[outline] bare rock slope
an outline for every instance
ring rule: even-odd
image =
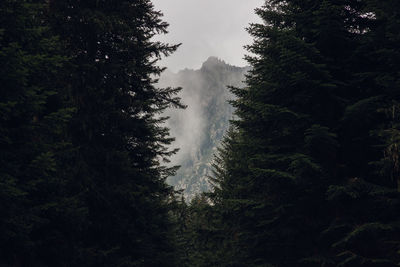
[[[171,135],[177,138],[172,147],[179,147],[180,151],[172,159],[172,164],[181,165],[177,175],[169,178],[168,183],[172,185],[177,189],[183,189],[186,199],[190,200],[198,193],[210,190],[210,185],[206,177],[211,174],[211,162],[216,148],[228,127],[230,118],[232,118],[233,109],[227,101],[233,97],[226,86],[243,86],[244,75],[248,70],[247,66],[243,68],[232,66],[214,57],[209,57],[199,70],[195,70],[185,69],[177,73],[165,72],[160,79],[159,83],[161,87],[170,86],[176,87],[179,86],[183,88],[180,95],[183,101],[188,107],[184,110],[168,110],[165,115],[170,116],[167,126],[171,129]]]

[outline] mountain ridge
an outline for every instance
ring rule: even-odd
[[[195,70],[189,69],[185,69],[181,70],[177,73],[169,72],[164,72],[159,81],[159,86],[164,86],[183,87],[182,91],[180,95],[184,104],[188,106],[186,110],[169,110],[164,114],[170,117],[167,125],[171,130],[171,135],[177,139],[173,146],[181,149],[176,156],[171,159],[173,164],[182,166],[174,177],[170,177],[167,182],[178,190],[183,190],[186,199],[190,200],[197,194],[209,190],[210,186],[206,177],[211,174],[211,162],[219,142],[227,129],[233,113],[233,108],[227,102],[234,98],[226,86],[232,86],[237,87],[244,86],[243,81],[247,72],[250,67],[238,67],[231,65],[216,57],[209,57],[202,65],[200,69]]]

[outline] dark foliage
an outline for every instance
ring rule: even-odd
[[[172,226],[168,212],[174,190],[165,184],[165,178],[174,173],[176,167],[168,168],[160,164],[176,151],[168,151],[167,146],[172,140],[162,122],[166,119],[158,115],[168,106],[182,107],[175,95],[180,89],[155,87],[155,77],[163,71],[155,64],[162,55],[170,55],[178,46],[151,41],[154,35],[166,33],[167,24],[160,19],[161,13],[155,11],[151,2],[146,0],[118,1],[6,1],[0,3],[1,27],[0,31],[1,57],[0,147],[0,196],[1,202],[0,237],[2,266],[175,266]]]
[[[214,191],[211,195],[214,210],[219,214],[220,220],[218,228],[226,237],[220,244],[222,256],[219,266],[395,266],[400,260],[398,252],[400,247],[398,173],[398,129],[399,73],[398,48],[392,42],[398,38],[398,2],[344,1],[267,1],[257,12],[264,24],[254,24],[248,29],[255,42],[247,49],[256,55],[247,58],[252,67],[247,79],[247,88],[232,88],[238,99],[232,102],[238,118],[232,121],[233,128],[228,134],[215,160]]]
[[[167,149],[172,140],[162,123],[166,120],[161,114],[166,107],[183,107],[175,95],[180,88],[156,88],[156,77],[164,70],[156,65],[161,55],[170,55],[178,46],[152,41],[155,34],[166,33],[167,25],[149,0],[85,1],[73,0],[65,1],[5,0],[0,3],[0,202],[0,266],[341,266],[398,266],[400,259],[400,167],[399,159],[400,125],[399,120],[400,98],[399,3],[394,0],[322,0],[271,0],[256,11],[263,21],[248,28],[255,41],[248,49],[255,55],[247,58],[252,68],[247,77],[245,88],[231,88],[237,99],[231,102],[237,112],[214,160],[213,192],[196,197],[190,204],[177,200],[173,189],[165,184],[165,179],[176,172],[176,167],[162,166],[175,151]]]

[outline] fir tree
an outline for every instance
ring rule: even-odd
[[[155,87],[156,77],[164,70],[156,64],[161,57],[174,51],[178,46],[153,41],[152,36],[166,32],[167,24],[160,19],[162,14],[154,9],[151,1],[55,1],[43,2],[18,0],[0,3],[2,26],[0,33],[1,80],[2,84],[0,111],[1,139],[0,174],[2,210],[0,239],[1,243],[1,263],[10,266],[175,266],[174,241],[169,212],[173,194],[173,189],[165,184],[165,178],[175,172],[175,167],[166,168],[163,164],[173,152],[166,147],[172,140],[163,124],[166,119],[159,114],[168,106],[182,107],[175,95],[180,89]]]
[[[168,55],[178,47],[152,41],[152,37],[158,33],[166,33],[167,24],[160,19],[161,13],[154,10],[152,3],[147,0],[135,0],[133,1],[68,1],[51,1],[50,7],[54,15],[52,22],[56,30],[65,42],[65,50],[71,59],[70,80],[73,101],[77,107],[77,112],[72,121],[71,134],[74,142],[79,148],[74,175],[80,182],[80,189],[88,210],[88,223],[82,237],[83,257],[80,264],[84,266],[151,266],[174,265],[171,225],[168,219],[168,202],[173,190],[165,184],[165,178],[174,172],[175,168],[167,168],[160,165],[159,160],[166,160],[175,151],[170,151],[165,147],[173,140],[168,135],[168,130],[161,125],[165,118],[158,116],[167,106],[180,106],[178,99],[173,96],[179,89],[166,88],[162,89],[156,88],[154,76],[159,75],[163,69],[155,64],[162,55]]]
[[[66,134],[67,125],[75,110],[67,104],[67,91],[62,82],[62,71],[67,58],[63,55],[59,39],[52,34],[47,18],[47,9],[44,3],[33,1],[6,1],[1,1],[0,8],[1,25],[0,34],[0,59],[1,63],[0,74],[1,89],[0,96],[0,195],[1,202],[0,237],[0,263],[5,266],[45,266],[58,265],[70,256],[70,248],[74,246],[73,234],[77,229],[84,212],[79,210],[79,204],[68,189],[69,180],[67,159],[72,147]]]
[[[238,98],[232,103],[236,110],[237,119],[232,122],[236,129],[227,138],[216,159],[215,188],[212,198],[217,212],[227,220],[221,220],[220,226],[226,234],[226,241],[232,247],[223,252],[230,256],[220,265],[227,266],[389,266],[397,263],[398,216],[394,211],[398,206],[399,196],[387,181],[393,181],[396,171],[396,130],[394,120],[384,116],[384,112],[397,98],[393,82],[386,92],[380,77],[387,77],[386,81],[398,80],[394,74],[388,79],[387,54],[397,55],[395,49],[383,55],[397,31],[387,25],[395,25],[396,18],[386,4],[379,4],[372,1],[266,1],[265,5],[257,11],[264,23],[251,25],[249,31],[255,38],[248,50],[256,55],[247,59],[253,68],[247,78],[247,87],[231,89]],[[378,41],[383,28],[389,39]],[[390,175],[381,171],[382,164],[389,167]],[[376,56],[365,58],[364,51]],[[388,212],[382,211],[385,200]]]

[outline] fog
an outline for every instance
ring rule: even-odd
[[[176,139],[171,148],[180,148],[179,152],[170,158],[172,165],[178,165],[182,166],[175,177],[170,177],[168,182],[178,189],[183,189],[188,200],[197,193],[210,189],[206,176],[211,174],[210,163],[222,137],[229,124],[233,109],[226,101],[232,97],[226,87],[228,85],[241,86],[247,68],[239,68],[247,65],[244,59],[246,52],[244,46],[252,43],[252,39],[246,30],[250,23],[261,21],[254,13],[254,9],[262,5],[265,0],[153,0],[156,10],[160,10],[164,15],[163,20],[170,24],[169,33],[165,35],[156,36],[155,40],[171,44],[183,43],[176,52],[168,57],[162,59],[158,64],[169,69],[160,77],[159,87],[178,86],[183,88],[179,95],[187,106],[185,110],[169,109],[162,115],[171,117],[165,124],[170,130],[170,135]]]
[[[183,88],[179,95],[187,106],[186,110],[173,109],[169,109],[163,114],[171,117],[165,124],[170,130],[171,135],[176,139],[171,148],[178,148],[181,150],[171,158],[171,165],[182,165],[176,176],[170,177],[167,181],[177,189],[183,189],[187,200],[193,198],[196,194],[210,189],[210,185],[207,179],[207,175],[212,175],[210,162],[212,162],[214,153],[229,125],[229,121],[232,117],[233,108],[226,102],[234,97],[227,88],[227,85],[243,87],[244,74],[248,71],[248,68],[241,68],[230,65],[215,57],[210,57],[203,63],[201,68],[197,70],[186,69],[177,73],[166,71],[162,76],[159,83],[160,87],[170,86]]]
[[[261,6],[264,0],[153,0],[156,9],[161,10],[164,14],[164,20],[170,24],[168,35],[157,36],[156,38],[161,41],[173,44],[182,43],[182,46],[172,55],[162,60],[161,65],[165,66],[175,72],[184,68],[199,69],[202,63],[210,56],[216,56],[230,64],[237,66],[245,66],[244,55],[246,52],[243,47],[245,44],[251,44],[251,38],[248,34],[245,29],[252,22],[258,22],[259,18],[254,13],[254,9]]]
[[[202,95],[203,81],[198,75],[194,75],[195,72],[187,70],[189,71],[182,71],[177,74],[167,71],[162,76],[160,80],[160,86],[163,87],[168,86],[179,87],[183,87],[183,90],[178,94],[182,99],[183,104],[187,106],[185,110],[179,109],[169,109],[163,114],[171,118],[167,121],[167,127],[170,128],[170,133],[175,139],[172,147],[180,149],[179,153],[171,157],[171,164],[181,164],[185,157],[196,158],[196,153],[204,138],[206,121],[204,114],[204,105],[201,104],[204,100]]]

